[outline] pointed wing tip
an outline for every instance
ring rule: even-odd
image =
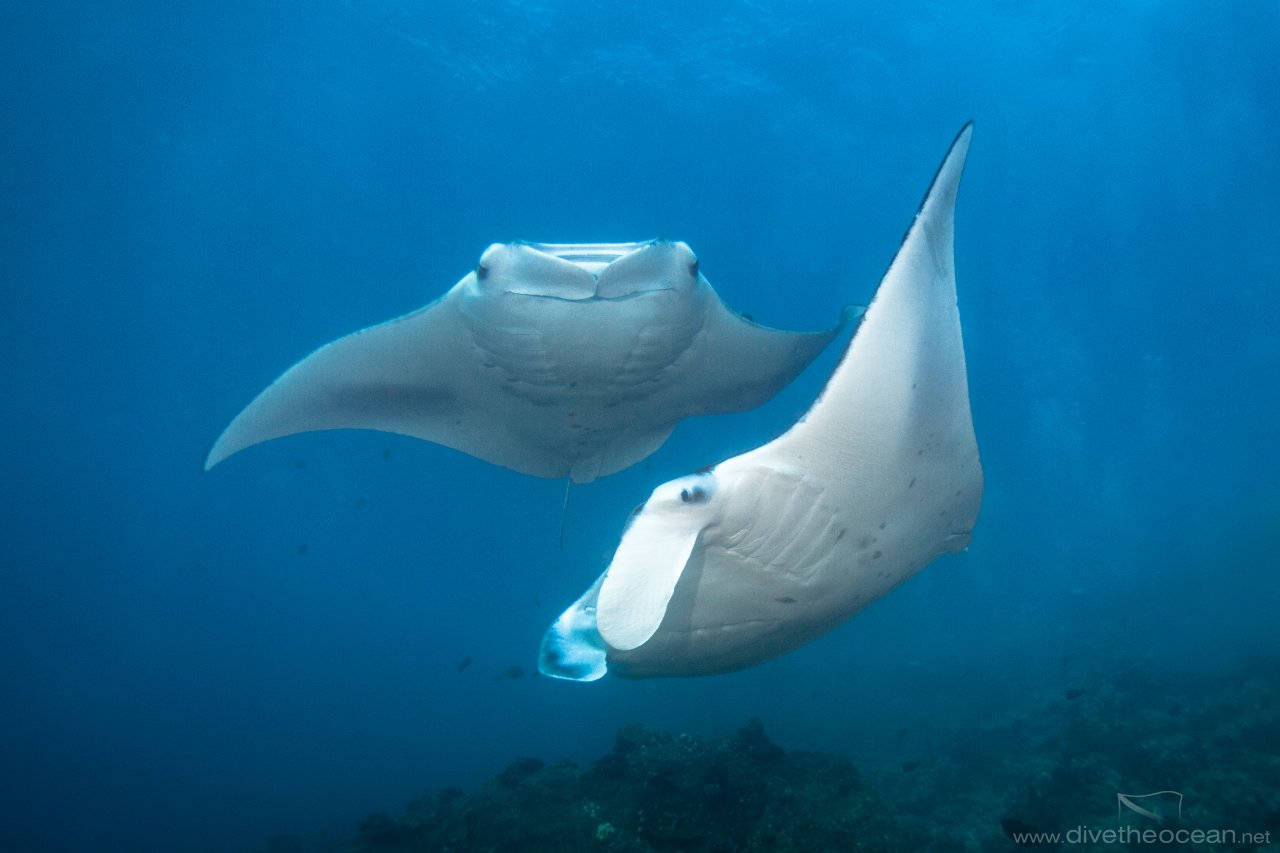
[[[203,463],[203,471],[208,472],[226,457],[220,451],[220,439],[209,450]]]
[[[966,159],[975,121],[969,120],[962,127],[953,140],[929,184],[917,210],[916,214],[901,241],[890,267],[895,263],[917,227],[918,222],[930,209],[936,209],[938,205],[953,205]]]
[[[847,304],[842,309],[839,323],[835,331],[838,332],[852,325],[855,329],[860,324],[866,313],[867,306],[858,304]]]
[[[213,444],[204,461],[203,471],[207,472],[231,456],[243,449],[248,445],[240,444],[230,447],[227,438],[228,431],[224,431]]]
[[[915,229],[917,221],[931,209],[936,209],[937,205],[949,206],[953,205],[965,164],[974,125],[973,120],[969,120],[962,127],[953,140],[933,177],[917,210],[916,216],[904,237],[899,248],[899,254]]]
[[[969,120],[962,127],[953,140],[930,186],[930,193],[926,193],[926,200],[943,175],[958,162],[958,167],[962,168],[966,158],[974,127],[974,120]]]

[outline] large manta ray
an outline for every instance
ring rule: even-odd
[[[682,417],[746,410],[767,401],[802,371],[855,313],[847,309],[838,327],[812,334],[767,329],[729,310],[699,271],[696,255],[683,242],[657,241],[611,244],[495,243],[484,252],[476,268],[438,300],[415,312],[347,336],[320,348],[284,373],[233,420],[207,454],[206,470],[248,446],[293,433],[342,428],[376,429],[432,441],[529,475],[585,482],[627,468],[658,449]]]
[[[703,471],[659,486],[633,517],[605,574],[551,626],[543,640],[539,669],[546,675],[592,681],[611,671],[627,677],[705,675],[748,667],[785,653],[830,630],[941,555],[966,548],[979,511],[983,480],[971,415],[953,266],[953,207],[973,128],[969,123],[956,137],[845,355],[807,415],[776,440]]]

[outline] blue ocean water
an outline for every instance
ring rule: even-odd
[[[0,577],[0,847],[17,850],[250,850],[275,832],[350,834],[358,818],[438,785],[474,785],[522,754],[589,761],[629,722],[713,737],[756,715],[781,745],[843,753],[868,766],[911,758],[892,734],[909,728],[915,754],[1023,712],[1068,688],[1093,689],[1138,671],[1188,679],[1237,670],[1276,676],[1280,525],[1280,165],[1280,8],[1272,2],[850,4],[834,2],[662,2],[634,8],[602,2],[96,4],[0,2],[0,264],[4,553]],[[645,463],[574,491],[558,547],[563,483],[528,478],[431,444],[371,432],[316,433],[257,446],[204,474],[203,455],[230,418],[283,369],[325,341],[426,304],[464,275],[491,241],[686,240],[725,302],[771,327],[818,330],[873,292],[952,136],[968,118],[978,123],[958,207],[956,253],[973,410],[988,486],[970,551],[941,560],[829,636],[755,670],[705,679],[573,684],[503,672],[534,669],[541,632],[605,567],[628,513],[658,483],[758,445],[788,427],[821,389],[839,344],[774,401],[753,412],[688,421]]]

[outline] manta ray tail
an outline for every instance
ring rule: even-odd
[[[562,508],[562,512],[559,531],[559,549],[563,552],[564,548],[566,521],[571,489],[573,482],[572,477],[567,477]]]

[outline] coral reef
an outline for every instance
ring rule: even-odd
[[[1043,693],[1025,708],[992,718],[981,727],[932,729],[909,752],[888,750],[880,762],[864,760],[862,774],[845,758],[821,753],[785,751],[770,741],[756,719],[729,737],[709,741],[632,726],[619,732],[612,752],[586,767],[522,758],[469,794],[455,787],[415,800],[400,819],[378,812],[359,822],[358,836],[335,846],[280,836],[266,848],[272,853],[411,853],[422,851],[491,851],[495,853],[688,851],[692,853],[913,850],[928,853],[971,853],[1019,849],[1019,844],[1045,850],[1179,849],[1280,852],[1280,687],[1270,666],[1206,679],[1151,680],[1141,669],[1110,669]],[[1124,827],[1155,830],[1232,830],[1235,834],[1192,843],[1116,843],[1099,836],[1067,836],[1072,830],[1113,831]],[[1173,790],[1177,799],[1145,800],[1149,813],[1129,812],[1118,805],[1117,794],[1140,795]],[[1024,833],[1057,833],[1028,846]]]
[[[736,734],[712,742],[631,726],[620,731],[613,751],[586,769],[564,762],[547,765],[535,758],[520,759],[470,795],[453,788],[414,801],[398,821],[382,813],[362,820],[352,851],[504,851],[572,853],[578,851],[727,853],[825,851],[897,851],[912,846],[849,761],[830,755],[784,751],[767,739],[759,722],[754,720]]]
[[[1082,689],[1070,688],[1057,697],[1045,696],[1040,709],[1025,718],[1005,720],[965,736],[955,735],[953,747],[940,749],[927,764],[911,773],[869,772],[868,777],[904,828],[919,840],[917,849],[937,853],[1017,849],[1013,835],[1031,832],[1055,834],[1060,838],[1029,845],[1042,850],[1188,849],[1226,851],[1280,851],[1280,691],[1274,678],[1238,675],[1208,682],[1152,681],[1135,670],[1111,670]],[[1220,838],[1194,843],[1108,842],[1098,833],[1125,828],[1140,830],[1230,830]],[[1142,795],[1160,791],[1177,792],[1163,799],[1158,816],[1149,818],[1118,807],[1117,794]]]

